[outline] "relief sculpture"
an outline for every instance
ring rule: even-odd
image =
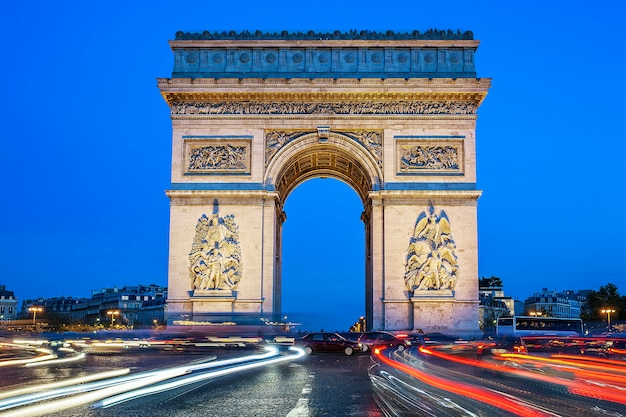
[[[355,131],[353,132],[341,132],[341,134],[349,137],[356,141],[366,148],[370,153],[377,161],[378,165],[382,167],[382,160],[383,162],[382,153],[383,146],[382,139],[382,131]]]
[[[304,135],[309,134],[314,132],[312,131],[299,131],[295,132],[279,131],[267,131],[265,139],[266,144],[265,151],[265,162],[266,166],[275,154],[285,145],[295,139]]]
[[[458,115],[466,115],[475,114],[479,104],[474,101],[407,101],[385,102],[339,102],[321,103],[299,102],[292,101],[288,102],[257,102],[253,101],[237,102],[172,102],[171,107],[171,116],[184,115],[247,115],[314,114],[327,114],[350,115],[356,114],[373,115],[401,115],[410,114],[441,115],[445,114]]]
[[[402,146],[401,148],[400,171],[421,170],[459,170],[459,153],[456,146],[427,146],[419,145],[417,146]]]
[[[439,215],[436,215],[434,207],[430,206],[428,215],[424,210],[418,218],[407,251],[405,270],[405,281],[406,287],[410,293],[423,291],[444,290],[451,291],[455,288],[458,268],[455,242],[452,238],[450,224],[445,212],[441,210]]]
[[[194,147],[190,148],[189,164],[188,168],[190,172],[195,171],[218,170],[243,170],[247,169],[247,165],[246,146],[219,145],[202,146]]]
[[[204,214],[199,219],[196,228],[196,232],[189,255],[189,268],[191,289],[194,291],[194,295],[202,295],[202,292],[213,291],[231,291],[236,289],[242,274],[242,266],[238,227],[234,221],[234,215],[228,215],[220,219],[216,213],[210,219]]]

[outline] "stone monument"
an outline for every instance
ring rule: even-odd
[[[290,192],[306,180],[320,176],[336,178],[350,185],[362,199],[366,261],[364,276],[367,328],[392,330],[411,329],[468,332],[478,332],[477,201],[481,193],[476,187],[476,113],[490,86],[490,79],[477,78],[474,59],[478,44],[471,32],[429,30],[406,33],[359,31],[324,33],[209,32],[177,34],[170,44],[175,60],[171,77],[158,79],[158,87],[171,110],[172,132],[171,188],[166,192],[170,200],[170,225],[168,319],[172,322],[183,318],[196,322],[242,317],[270,317],[281,313],[281,247],[284,204]]]

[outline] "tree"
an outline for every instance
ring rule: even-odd
[[[503,287],[503,285],[502,280],[498,277],[492,276],[488,278],[483,277],[479,279],[479,287],[495,287],[499,288]]]
[[[498,318],[511,316],[510,315],[509,311],[504,302],[490,298],[483,298],[481,302],[479,309],[483,311],[479,318],[479,326],[482,331],[486,333],[495,332]]]
[[[488,291],[485,291],[480,293],[480,312],[479,325],[483,332],[488,333],[495,331],[495,324],[498,318],[509,316],[510,312],[503,301],[494,298],[494,294]],[[500,289],[503,287],[502,280],[498,277],[492,276],[488,278],[482,277],[479,281],[479,289],[496,288]]]
[[[603,287],[602,285],[598,291],[591,291],[586,297],[586,301],[581,307],[581,318],[586,322],[601,322],[607,320],[607,315],[601,311],[608,308],[616,311],[610,315],[616,320],[624,319],[626,316],[626,297],[620,295],[615,284],[609,283]]]

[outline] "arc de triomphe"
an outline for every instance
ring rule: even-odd
[[[277,315],[281,310],[281,237],[286,197],[301,183],[315,177],[332,177],[345,182],[359,194],[364,206],[366,319],[369,329],[431,329],[478,332],[477,201],[482,191],[476,190],[476,113],[490,86],[490,79],[477,78],[473,59],[479,43],[470,32],[431,31],[420,33],[369,32],[299,33],[228,32],[178,33],[170,44],[175,58],[171,77],[158,79],[158,87],[171,109],[172,131],[171,188],[166,192],[170,200],[170,238],[168,280],[168,320],[212,321],[221,318]]]

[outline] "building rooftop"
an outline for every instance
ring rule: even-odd
[[[14,293],[13,291],[6,290],[6,285],[2,284],[0,284],[0,298],[9,299],[13,299],[15,298]]]

